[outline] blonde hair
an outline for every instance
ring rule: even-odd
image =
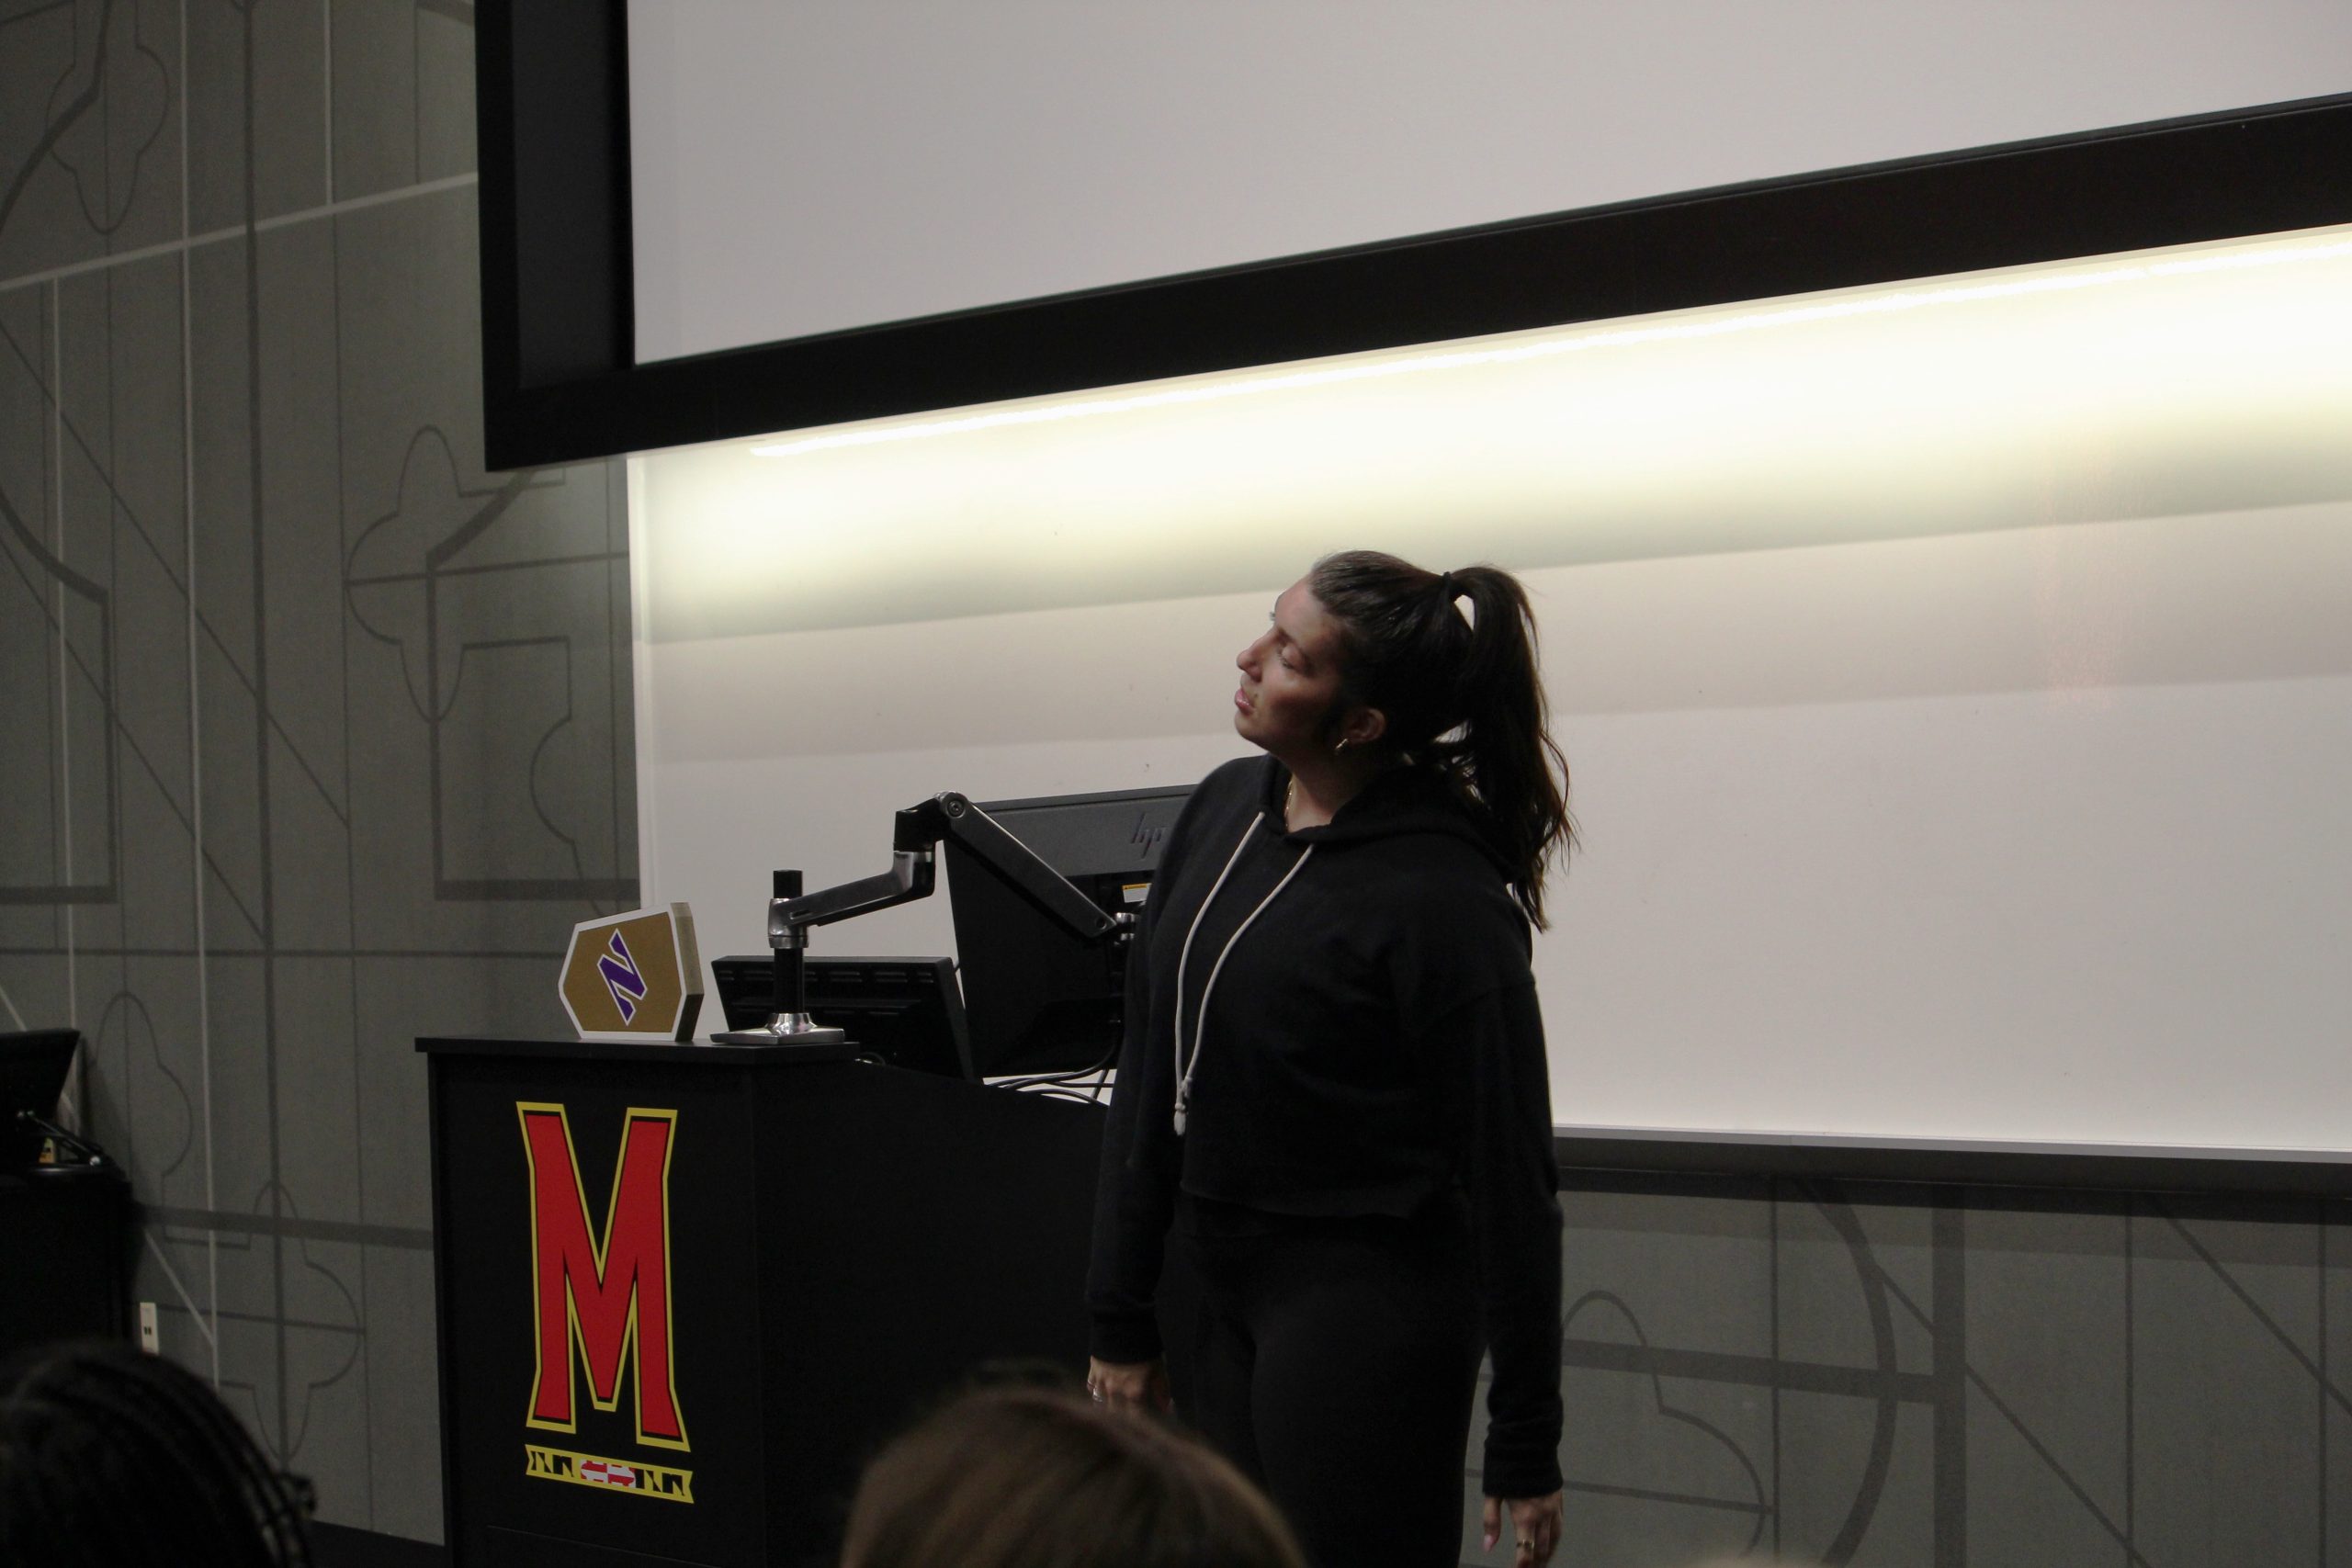
[[[965,1395],[894,1441],[869,1465],[852,1504],[842,1568],[1305,1568],[1300,1551],[1272,1503],[1232,1465],[1203,1445],[1148,1416],[1102,1408],[1073,1394],[1035,1388],[1005,1388]]]

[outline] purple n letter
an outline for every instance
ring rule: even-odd
[[[609,941],[610,954],[599,956],[598,968],[626,1025],[632,1021],[639,1002],[646,996],[648,987],[618,930],[615,928]]]

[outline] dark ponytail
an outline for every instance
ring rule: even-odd
[[[1345,657],[1340,683],[1347,700],[1381,710],[1387,723],[1382,744],[1408,764],[1436,769],[1453,784],[1507,869],[1515,896],[1532,925],[1544,928],[1544,878],[1553,853],[1572,844],[1575,831],[1566,806],[1567,764],[1548,729],[1548,707],[1537,667],[1535,626],[1523,586],[1506,570],[1481,565],[1437,574],[1378,551],[1350,551],[1324,558],[1307,575],[1308,589],[1341,628]]]

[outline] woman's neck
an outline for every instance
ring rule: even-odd
[[[1291,784],[1286,795],[1284,815],[1286,828],[1292,831],[1328,824],[1348,803],[1390,765],[1366,757],[1360,761],[1343,754],[1280,759],[1291,773]]]

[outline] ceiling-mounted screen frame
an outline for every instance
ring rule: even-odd
[[[2352,94],[1688,193],[652,363],[635,362],[626,0],[484,0],[478,12],[485,460],[492,469],[526,467],[1159,378],[1832,288],[2330,225],[2352,219]]]

